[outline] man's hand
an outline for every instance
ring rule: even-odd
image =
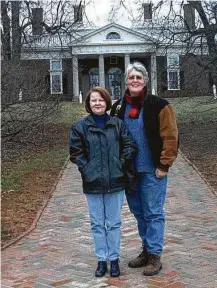
[[[158,178],[162,178],[166,176],[167,176],[168,172],[164,171],[161,170],[157,168],[155,172],[156,177]]]

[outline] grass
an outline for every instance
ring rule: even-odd
[[[47,124],[48,128],[46,133],[47,141],[42,147],[38,147],[35,151],[31,150],[21,155],[8,160],[2,161],[2,244],[6,243],[28,229],[34,219],[36,214],[45,198],[49,193],[68,155],[68,135],[69,129],[72,123],[86,114],[83,104],[71,102],[60,102],[60,105],[53,115],[49,117]],[[182,123],[196,121],[204,121],[217,120],[217,101],[207,97],[193,99],[187,98],[169,99],[173,106],[176,112],[178,120]],[[4,145],[5,149],[7,149],[7,145]]]
[[[27,156],[27,160],[26,158],[16,159],[19,161],[8,161],[5,166],[3,163],[2,180],[2,189],[10,190],[19,189],[19,188],[28,174],[39,170],[42,171],[48,171],[51,167],[55,167],[60,168],[63,164],[67,157],[68,153],[67,138],[62,141],[62,147],[58,144],[56,148],[55,147],[47,149],[40,150],[40,152],[33,155]],[[68,130],[71,124],[83,115],[85,114],[85,109],[84,111],[83,105],[75,103],[69,102],[64,102],[60,104],[59,108],[49,121],[53,121],[54,124],[62,124],[65,128],[66,132],[65,138],[67,136]]]
[[[58,147],[59,148],[53,148],[48,151],[39,154],[35,154],[27,159],[21,159],[17,162],[12,163],[10,162],[5,165],[2,174],[2,191],[19,191],[19,189],[22,185],[28,175],[33,174],[38,171],[44,172],[49,171],[53,168],[58,168],[62,167],[67,156],[67,149]]]
[[[3,162],[2,181],[2,190],[19,190],[26,177],[29,173],[33,173],[38,170],[43,171],[48,171],[53,167],[60,169],[66,159],[68,154],[67,137],[68,130],[72,123],[84,115],[85,113],[84,105],[73,102],[60,102],[58,109],[53,116],[49,118],[49,122],[53,121],[53,125],[58,124],[64,125],[66,132],[62,147],[58,144],[55,149],[55,144],[52,149],[46,150],[28,157],[28,159],[22,158],[18,161],[11,161],[5,164]],[[196,98],[174,98],[168,99],[175,109],[178,121],[182,123],[196,121],[201,122],[213,120],[217,120],[217,101],[215,101],[210,97],[198,97]],[[21,104],[18,104],[19,108],[21,108]]]
[[[168,99],[169,101],[173,106],[176,113],[177,118],[178,122],[184,123],[193,122],[202,122],[213,121],[217,121],[217,100],[214,100],[213,97],[196,97],[192,98],[173,98]]]
[[[84,105],[82,104],[77,103],[73,102],[61,102],[59,106],[59,108],[55,116],[54,118],[53,116],[53,121],[54,123],[58,123],[71,124],[72,123],[83,116],[86,112],[85,113]]]
[[[58,176],[62,167],[68,156],[68,135],[69,129],[72,123],[85,114],[83,105],[71,102],[61,102],[58,108],[52,116],[48,120],[48,127],[45,134],[45,142],[41,147],[40,145],[33,150],[31,148],[21,147],[21,150],[25,148],[26,153],[21,153],[17,152],[17,156],[10,159],[6,159],[2,161],[2,192],[1,196],[2,200],[2,213],[1,230],[2,246],[28,229],[34,219],[37,212],[40,208],[45,198],[49,195],[50,191]],[[9,149],[6,142],[3,149]],[[21,108],[20,103],[18,108]]]

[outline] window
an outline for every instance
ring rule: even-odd
[[[171,54],[167,56],[167,76],[168,90],[180,90],[180,74],[179,59],[179,55],[175,54]]]
[[[62,70],[62,65],[61,60],[51,60],[51,70],[54,71],[58,71]]]
[[[51,94],[62,93],[62,75],[58,73],[52,73],[51,76]]]
[[[89,72],[89,83],[90,89],[94,87],[99,86],[99,69],[97,68],[92,68]]]
[[[179,55],[175,54],[170,54],[172,55],[168,55],[167,58],[167,67],[172,69],[175,68],[179,68]]]
[[[179,88],[179,76],[177,71],[168,71],[168,90],[178,90]]]
[[[63,86],[62,71],[63,73],[62,66],[62,60],[50,60],[50,88],[51,94],[62,94],[63,92]]]
[[[111,32],[107,34],[106,39],[109,40],[114,40],[121,39],[120,34],[116,32]]]
[[[113,100],[121,98],[121,92],[122,94],[121,85],[121,76],[122,74],[120,69],[118,68],[111,68],[108,72],[108,89],[111,95]]]

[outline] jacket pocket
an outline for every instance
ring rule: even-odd
[[[82,176],[84,181],[88,183],[97,180],[98,177],[99,179],[99,173],[101,172],[98,172],[96,161],[98,161],[93,159],[85,165],[81,172]]]
[[[114,167],[111,167],[111,171],[113,171],[112,175],[113,173],[115,177],[122,177],[124,175],[123,166],[120,160],[113,156],[113,164],[112,166]]]

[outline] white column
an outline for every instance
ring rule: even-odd
[[[213,87],[213,91],[214,99],[216,100],[217,99],[216,86],[214,83]]]
[[[104,87],[105,87],[105,82],[104,67],[104,55],[100,54],[102,55],[99,55],[99,86]]]
[[[128,64],[130,64],[130,55],[129,54],[125,54],[125,74],[127,69]]]
[[[151,88],[152,94],[157,95],[157,70],[156,55],[154,52],[152,55],[151,53]]]
[[[129,54],[125,54],[124,56],[125,64],[125,70],[124,74],[125,72],[124,78],[125,90],[127,87],[127,83],[125,81],[125,77],[127,69],[128,64],[130,64],[130,55]]]
[[[72,58],[72,62],[73,78],[73,101],[79,101],[79,84],[78,67],[78,60],[77,56],[73,56]]]

